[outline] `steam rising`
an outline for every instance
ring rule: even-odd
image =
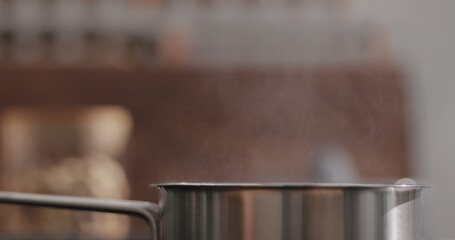
[[[304,71],[295,71],[277,70],[261,72],[249,71],[218,74],[208,74],[199,81],[192,82],[192,87],[184,92],[182,101],[172,102],[172,106],[162,107],[156,114],[164,119],[156,129],[162,129],[155,148],[162,162],[152,176],[160,182],[271,182],[311,181],[318,159],[318,152],[328,146],[335,145],[352,158],[353,163],[362,175],[400,177],[406,170],[401,166],[397,166],[394,162],[404,157],[403,146],[404,137],[403,133],[402,98],[401,88],[396,81],[384,81],[384,79],[394,77],[393,72],[375,69],[342,71],[335,69],[308,69]]]

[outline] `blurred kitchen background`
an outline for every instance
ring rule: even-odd
[[[448,0],[429,1],[355,0],[0,0],[0,190],[157,201],[158,193],[148,187],[150,183],[173,182],[334,182],[389,183],[408,177],[433,187],[424,193],[423,235],[425,239],[454,239],[455,193],[449,185],[455,181],[455,108],[455,84],[453,80],[455,29],[449,26],[455,21],[455,2]],[[7,239],[121,239],[146,237],[146,225],[137,220],[114,215],[0,206],[0,238]]]

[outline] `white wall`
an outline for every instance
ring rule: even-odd
[[[431,185],[431,189],[424,192],[424,212],[422,216],[424,227],[423,238],[428,239],[455,239],[455,188],[453,184],[455,180],[455,21],[455,0],[405,0],[401,1],[391,0],[368,0],[367,9],[367,14],[385,27],[402,61],[407,66],[406,70],[410,77],[409,82],[411,131],[415,177],[420,181]]]

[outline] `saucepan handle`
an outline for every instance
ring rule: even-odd
[[[148,224],[150,228],[150,236],[152,240],[158,240],[157,225],[157,221],[159,210],[158,204],[143,201],[121,200],[117,200],[101,199],[86,197],[61,196],[57,195],[37,194],[26,193],[4,192],[0,191],[0,203],[31,206],[58,208],[62,209],[83,210],[102,212],[123,214],[137,216],[145,220]]]

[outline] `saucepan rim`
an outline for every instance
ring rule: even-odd
[[[167,183],[151,184],[151,187],[162,188],[184,188],[188,189],[197,188],[241,188],[239,189],[248,188],[286,188],[309,189],[313,188],[332,189],[389,189],[416,190],[430,187],[429,185],[421,184],[392,184],[348,183],[309,183],[287,182],[275,182],[271,183],[265,182],[266,183],[252,182],[244,182],[240,183],[234,182],[230,183],[226,182],[221,183],[195,182],[178,182],[174,183]]]

